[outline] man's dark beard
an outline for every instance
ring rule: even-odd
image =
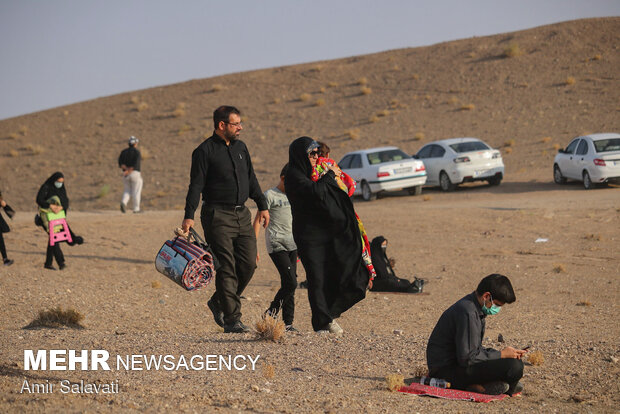
[[[234,133],[225,132],[225,136],[229,141],[233,141],[237,139],[238,138],[237,134],[233,132]]]

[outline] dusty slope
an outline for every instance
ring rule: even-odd
[[[340,319],[346,334],[340,339],[312,333],[305,289],[297,292],[296,325],[303,331],[279,344],[254,340],[252,335],[227,335],[213,323],[205,305],[211,290],[188,293],[166,280],[153,269],[152,257],[183,214],[179,211],[153,211],[137,216],[105,211],[72,214],[71,221],[88,242],[80,247],[66,248],[68,268],[61,272],[43,271],[44,236],[31,226],[29,214],[20,214],[7,238],[15,265],[0,270],[0,412],[99,412],[138,411],[201,412],[468,412],[532,412],[542,409],[549,412],[615,412],[620,402],[617,317],[619,298],[618,188],[584,191],[576,184],[559,189],[551,184],[524,184],[506,183],[503,189],[482,187],[452,194],[429,191],[430,199],[395,195],[372,203],[355,203],[371,234],[383,234],[390,240],[389,254],[396,257],[399,276],[419,275],[428,279],[427,295],[372,294]],[[488,404],[460,403],[391,393],[384,389],[384,376],[399,372],[408,377],[424,360],[425,342],[442,310],[473,289],[482,276],[495,271],[509,275],[516,286],[517,301],[489,320],[486,343],[493,347],[500,332],[510,346],[530,345],[545,356],[544,365],[526,367],[524,397]],[[200,355],[211,354],[261,355],[256,372],[201,371],[23,372],[23,349],[107,349],[111,355],[146,354]],[[271,300],[279,279],[269,259],[261,263],[247,291],[243,307],[245,321],[255,321]],[[63,379],[104,383],[118,379],[119,395],[63,395],[57,390],[50,394],[19,394],[23,381],[56,384]],[[85,330],[22,330],[42,308],[74,306],[85,315]],[[276,377],[270,379],[266,366],[274,368]],[[258,250],[266,257],[262,236]],[[536,238],[548,238],[548,243],[535,243]]]
[[[0,121],[0,188],[18,209],[31,209],[38,186],[57,169],[66,172],[74,209],[116,208],[122,187],[115,162],[129,135],[141,136],[146,159],[143,164],[145,181],[144,198],[146,209],[164,209],[182,206],[187,186],[190,152],[212,131],[211,114],[215,107],[224,103],[237,105],[244,112],[245,130],[242,137],[249,145],[262,186],[270,185],[287,157],[287,147],[292,139],[304,133],[328,141],[336,159],[349,150],[384,144],[395,144],[412,153],[427,141],[455,136],[479,136],[504,152],[508,181],[526,182],[533,179],[546,182],[551,179],[551,162],[558,146],[565,146],[571,137],[587,132],[620,131],[619,109],[620,17],[572,21],[519,32],[449,42],[421,48],[396,50],[370,55],[241,73],[127,93]],[[511,58],[502,57],[509,48],[519,55]]]

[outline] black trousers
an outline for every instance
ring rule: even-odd
[[[523,377],[524,364],[520,359],[508,358],[480,362],[467,367],[456,366],[454,367],[444,367],[432,370],[429,373],[431,377],[443,378],[451,382],[452,388],[459,389],[466,389],[468,385],[477,384],[483,384],[495,381],[503,381],[508,383],[510,387],[507,394],[511,394],[518,382]]]
[[[285,325],[289,325],[293,324],[295,303],[295,292],[297,285],[296,265],[297,263],[297,250],[285,251],[274,252],[269,255],[280,275],[281,282],[281,286],[270,305],[268,311],[274,315],[282,308],[282,318]]]
[[[201,213],[201,220],[206,240],[211,246],[221,265],[216,274],[216,290],[212,297],[224,314],[224,323],[233,324],[241,318],[241,308],[240,297],[253,275],[256,268],[256,256],[257,252],[256,237],[251,222],[251,213],[246,207],[236,210],[210,208],[203,205]]]
[[[7,254],[2,232],[0,232],[0,255],[1,253],[3,260],[7,259]]]
[[[373,280],[373,286],[371,291],[382,292],[410,292],[412,283],[407,280],[398,278],[397,277],[379,278],[378,277]]]
[[[60,243],[55,243],[52,247],[48,240],[48,242],[46,257],[45,266],[52,266],[53,262],[53,258],[55,258],[58,265],[62,265],[66,262],[62,251],[60,247]]]

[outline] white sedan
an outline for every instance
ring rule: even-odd
[[[564,184],[567,178],[575,180],[582,181],[585,189],[591,189],[595,184],[611,182],[620,183],[620,134],[614,133],[598,133],[574,138],[565,149],[560,149],[554,160],[554,181],[558,184]]]
[[[423,161],[427,171],[427,186],[440,186],[443,191],[453,191],[457,185],[465,182],[486,181],[491,185],[499,185],[504,175],[504,164],[499,150],[493,149],[477,138],[452,138],[429,143],[421,148],[414,157]]]
[[[356,151],[345,154],[338,164],[340,168],[358,182],[354,195],[361,195],[366,202],[376,198],[376,193],[390,190],[407,189],[411,195],[421,195],[422,187],[426,181],[426,173],[424,163],[415,159],[396,147],[391,146],[387,147],[380,147]]]

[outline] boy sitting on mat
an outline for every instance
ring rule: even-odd
[[[453,388],[494,395],[505,393],[512,396],[521,392],[524,386],[519,382],[523,375],[524,363],[520,360],[526,351],[509,347],[499,350],[482,346],[485,329],[485,319],[487,315],[496,315],[503,305],[513,303],[516,299],[510,280],[505,276],[498,274],[491,274],[482,279],[475,291],[459,300],[443,313],[430,336],[426,352],[429,376],[448,380]]]

